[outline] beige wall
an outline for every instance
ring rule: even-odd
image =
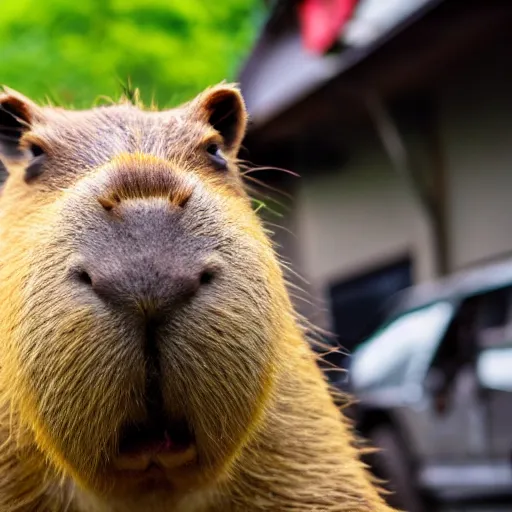
[[[325,297],[326,288],[330,281],[351,277],[357,274],[394,261],[408,253],[413,258],[415,278],[419,281],[433,276],[433,260],[430,248],[430,238],[428,228],[421,212],[406,185],[389,164],[378,143],[367,136],[365,146],[354,150],[349,164],[343,168],[321,176],[305,174],[301,180],[302,185],[297,198],[297,236],[300,243],[300,257],[301,269],[312,285],[312,290],[320,301]],[[320,323],[329,323],[326,311]],[[320,302],[320,307],[327,306]]]
[[[449,208],[448,216],[451,239],[451,267],[455,269],[489,258],[494,258],[512,251],[512,72],[507,47],[490,52],[474,61],[450,86],[445,88],[442,98],[443,113],[442,120],[442,132],[448,175]]]

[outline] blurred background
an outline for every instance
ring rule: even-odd
[[[190,98],[205,87],[224,79],[240,82],[251,118],[242,156],[253,167],[245,176],[258,195],[258,210],[270,227],[283,260],[294,270],[287,272],[298,311],[314,324],[333,333],[322,340],[334,348],[324,359],[328,372],[333,385],[356,394],[357,402],[348,411],[360,433],[384,451],[368,460],[373,470],[390,481],[390,502],[410,512],[442,510],[512,510],[512,200],[512,23],[512,3],[495,0],[226,0],[220,2],[164,0],[49,0],[4,2],[0,19],[0,81],[39,101],[83,108],[140,88],[141,98],[167,108]]]
[[[87,108],[102,96],[118,98],[120,94],[120,83],[140,88],[142,98],[149,103],[153,97],[161,106],[171,106],[188,99],[210,84],[226,79],[236,80],[238,70],[267,14],[263,0],[224,0],[220,3],[197,0],[81,0],[76,2],[65,0],[18,0],[2,2],[0,21],[0,80],[2,84],[10,86],[37,100],[51,99],[55,103]]]

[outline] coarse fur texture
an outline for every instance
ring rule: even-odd
[[[82,112],[40,106],[8,88],[0,97],[0,140],[7,155],[18,154],[5,160],[8,176],[0,197],[0,466],[0,511],[132,512],[389,511],[362,462],[350,427],[334,403],[327,384],[293,310],[277,258],[245,190],[237,165],[237,155],[247,125],[243,99],[235,86],[220,83],[179,108],[162,112],[123,102]],[[168,452],[145,450],[123,457],[123,434],[129,426],[163,425],[171,430],[185,423],[190,438],[185,450]]]

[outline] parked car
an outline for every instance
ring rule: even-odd
[[[512,260],[461,273],[438,282],[411,288],[402,293],[387,320],[352,355],[349,372],[349,389],[356,397],[355,420],[358,431],[381,450],[368,460],[377,475],[389,481],[389,488],[394,492],[389,498],[390,504],[410,512],[432,512],[438,502],[496,497],[512,497]]]

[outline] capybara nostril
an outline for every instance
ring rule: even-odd
[[[92,279],[88,272],[82,269],[77,274],[77,278],[80,282],[89,286],[93,285]]]
[[[118,197],[114,195],[110,197],[100,197],[99,196],[98,201],[103,208],[107,211],[111,211],[120,201]]]
[[[91,287],[93,283],[92,278],[88,271],[81,265],[78,265],[71,268],[70,272],[71,278],[80,283]]]
[[[190,199],[192,195],[192,193],[186,193],[176,198],[176,205],[183,209],[186,206]]]
[[[200,275],[200,276],[199,280],[201,285],[207,285],[211,283],[213,281],[214,277],[214,271],[212,270],[203,270]]]

